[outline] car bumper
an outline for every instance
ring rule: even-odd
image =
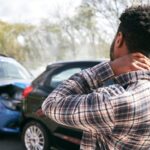
[[[7,108],[2,104],[0,102],[0,120],[1,118],[0,125],[0,132],[7,133],[19,133],[20,130],[19,125],[20,120],[21,116],[21,112],[13,110]]]

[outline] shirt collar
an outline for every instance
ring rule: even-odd
[[[150,80],[150,71],[132,71],[134,72],[130,72],[123,74],[122,74],[116,77],[115,76],[115,80],[114,78],[115,82],[118,82],[116,83],[123,85],[121,86],[125,86],[135,82],[138,80]]]

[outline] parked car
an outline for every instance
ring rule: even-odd
[[[48,118],[42,113],[41,106],[46,97],[64,80],[68,78],[72,75],[82,70],[83,69],[91,67],[101,62],[99,61],[78,61],[74,62],[64,62],[48,65],[45,71],[30,84],[32,85],[28,87],[24,90],[23,94],[24,98],[23,103],[23,113],[24,117],[22,121],[22,140],[27,150],[47,150],[51,147],[56,147],[60,150],[61,149],[70,150],[75,150],[79,149],[80,141],[82,136],[82,132],[81,130],[72,128],[57,124],[57,123]]]
[[[19,131],[19,124],[21,116],[20,106],[22,97],[22,92],[25,87],[29,86],[32,76],[22,65],[12,58],[4,56],[5,55],[0,55],[0,119],[1,117],[0,126],[0,133],[18,133]]]

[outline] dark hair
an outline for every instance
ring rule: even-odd
[[[118,31],[122,32],[123,35],[128,49],[130,53],[136,52],[140,52],[147,56],[148,57],[150,57],[150,6],[138,6],[136,7],[131,7],[125,10],[125,11],[120,17],[120,21],[121,21],[119,26]]]

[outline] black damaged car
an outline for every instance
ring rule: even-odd
[[[53,147],[55,147],[60,150],[61,149],[70,150],[75,150],[79,149],[80,142],[82,135],[82,131],[77,129],[71,128],[64,126],[60,125],[48,118],[42,113],[41,106],[46,97],[64,80],[68,78],[72,75],[82,70],[93,66],[101,62],[99,61],[77,61],[75,62],[65,62],[55,63],[47,66],[46,70],[38,77],[32,82],[31,86],[27,87],[24,91],[23,94],[24,98],[23,103],[23,113],[24,117],[22,121],[22,140],[27,150],[47,150]]]

